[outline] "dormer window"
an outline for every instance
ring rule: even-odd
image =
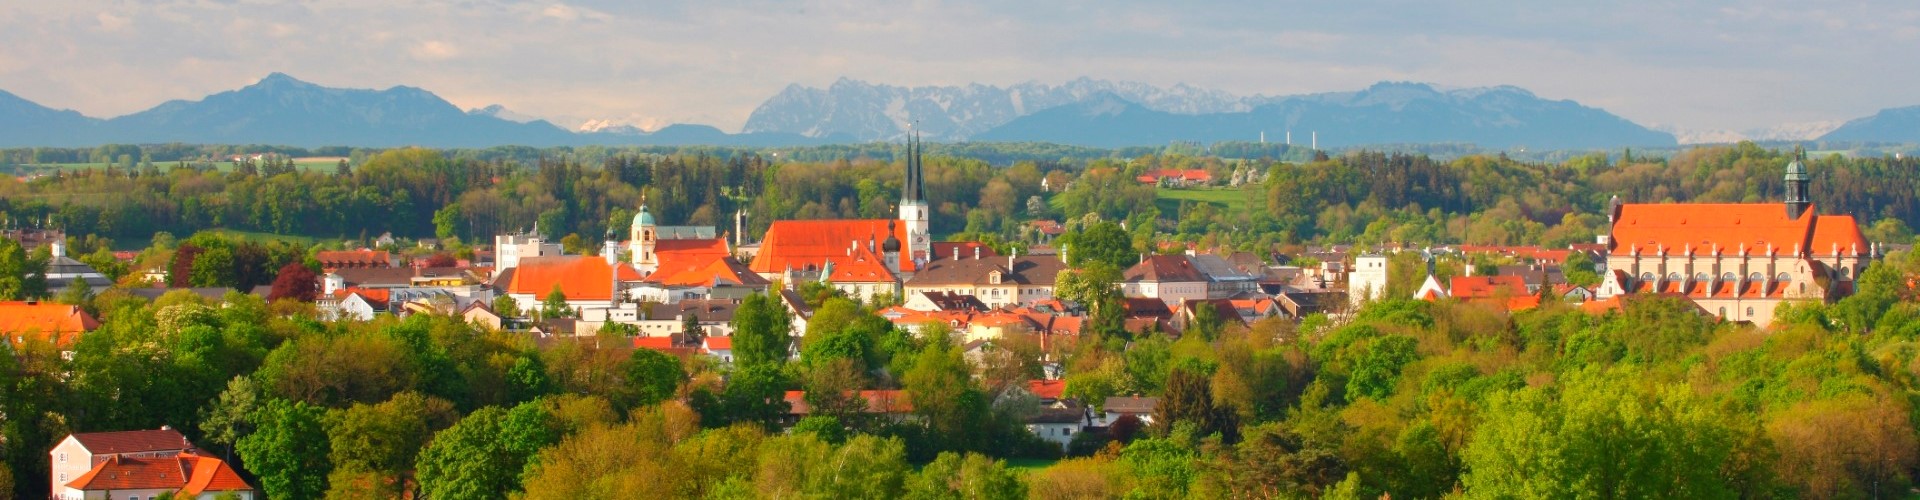
[[[1000,272],[994,271],[989,273],[989,284],[1001,284],[1002,280],[1002,276]]]

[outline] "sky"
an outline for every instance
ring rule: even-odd
[[[1419,81],[1454,87],[1516,85],[1543,97],[1597,106],[1644,125],[1685,130],[1742,130],[1862,117],[1888,107],[1920,105],[1920,3],[1904,0],[1714,2],[1661,0],[1491,2],[1238,0],[1175,2],[1132,0],[697,1],[319,0],[300,2],[244,0],[0,0],[0,89],[48,106],[106,118],[245,86],[276,70],[326,86],[372,88],[406,85],[427,89],[466,109],[498,103],[517,113],[571,122],[600,118],[652,128],[671,123],[705,123],[736,132],[755,106],[790,84],[823,87],[842,77],[896,85],[1059,83],[1083,76],[1169,86],[1181,83],[1249,96],[1357,90],[1379,81]]]

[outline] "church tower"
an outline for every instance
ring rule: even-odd
[[[921,155],[923,147],[916,131],[908,136],[906,160],[906,173],[902,199],[899,205],[899,218],[905,226],[907,237],[906,248],[907,258],[917,260],[922,259],[931,260],[931,250],[929,212],[929,207],[924,194],[924,175]]]
[[[657,227],[653,216],[647,211],[643,194],[639,211],[635,216],[631,225],[631,237],[629,241],[630,260],[634,267],[643,276],[651,275],[659,267],[656,253],[657,233]]]
[[[1803,162],[1804,153],[1796,153],[1796,157],[1787,167],[1784,179],[1786,187],[1785,207],[1787,218],[1798,220],[1807,210],[1811,204],[1808,192],[1808,185],[1810,177]]]

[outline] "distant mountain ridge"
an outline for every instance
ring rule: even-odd
[[[1262,95],[1243,96],[1180,84],[1167,89],[1139,83],[1082,78],[1056,86],[1030,82],[1002,88],[988,85],[905,87],[873,84],[842,78],[825,89],[790,85],[754,110],[743,129],[750,132],[781,132],[813,137],[842,134],[861,140],[894,140],[912,127],[936,140],[1035,141],[1102,147],[1153,145],[1176,141],[1258,140],[1264,131],[1268,140],[1280,140],[1288,130],[1304,145],[1317,130],[1323,146],[1399,143],[1468,142],[1490,147],[1574,148],[1675,145],[1674,135],[1648,129],[1598,109],[1567,101],[1544,100],[1523,89],[1507,86],[1441,90],[1424,83],[1383,82],[1362,90],[1274,97]]]
[[[310,83],[276,72],[240,89],[213,94],[199,100],[175,100],[135,113],[106,120],[86,117],[76,112],[50,109],[0,90],[0,147],[48,146],[81,147],[112,143],[272,144],[311,147],[335,145],[366,147],[426,146],[431,147],[488,147],[502,145],[536,146],[696,144],[755,146],[814,145],[821,140],[786,134],[727,134],[706,126],[670,126],[651,134],[618,126],[595,132],[576,133],[496,105],[464,111],[431,92],[415,87],[397,86],[382,90],[333,88]]]
[[[1885,109],[1872,116],[1852,120],[1821,136],[1818,140],[1825,141],[1872,142],[1897,143],[1920,143],[1920,105]]]
[[[1606,112],[1566,100],[1545,100],[1517,87],[1491,87],[1441,91],[1428,84],[1383,82],[1360,91],[1316,94],[1271,99],[1247,111],[1200,114],[1178,114],[1151,109],[1113,94],[1024,116],[970,138],[979,141],[1026,140],[1101,147],[1195,141],[1204,143],[1238,140],[1279,142],[1290,131],[1294,145],[1316,142],[1322,147],[1407,143],[1470,143],[1494,148],[1587,149],[1626,146],[1675,146],[1674,135],[1652,130]]]

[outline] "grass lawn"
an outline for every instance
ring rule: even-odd
[[[1179,205],[1184,202],[1198,202],[1209,203],[1231,211],[1246,210],[1247,204],[1247,190],[1235,188],[1199,188],[1193,189],[1159,188],[1156,193],[1156,205],[1164,215],[1172,216],[1178,214]]]
[[[1011,458],[1006,460],[1007,467],[1011,469],[1020,470],[1028,472],[1036,472],[1048,468],[1058,462],[1058,460],[1052,459],[1018,458]]]

